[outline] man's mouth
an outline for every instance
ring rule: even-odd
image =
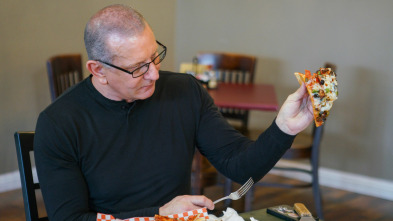
[[[151,89],[152,87],[153,89],[154,83],[152,83],[141,87],[142,90],[147,91]]]
[[[153,86],[153,84],[148,84],[150,85],[146,85],[141,88],[149,88]]]

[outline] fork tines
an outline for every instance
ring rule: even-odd
[[[254,183],[253,179],[252,178],[251,176],[248,181],[244,184],[243,185],[237,192],[238,192],[240,196],[242,196],[251,188]]]

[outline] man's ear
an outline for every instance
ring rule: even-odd
[[[104,69],[102,65],[99,61],[89,60],[86,63],[86,67],[93,76],[94,77],[98,80],[98,82],[104,85],[108,84],[107,78],[106,77],[106,73],[102,70]]]

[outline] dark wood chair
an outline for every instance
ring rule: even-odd
[[[275,166],[272,170],[277,170],[293,172],[298,172],[307,174],[311,176],[311,182],[301,182],[296,184],[282,183],[268,183],[263,181],[263,180],[255,184],[255,186],[269,186],[287,188],[307,188],[312,187],[313,194],[316,211],[319,218],[323,220],[323,205],[320,188],[319,181],[319,160],[320,146],[323,134],[324,126],[317,127],[313,123],[312,133],[309,135],[304,133],[300,133],[296,138],[292,146],[284,155],[281,159],[290,160],[301,160],[308,159],[310,163],[310,169],[306,169],[295,167],[285,167]],[[252,203],[254,189],[253,188],[245,195],[245,211],[250,211]],[[336,72],[336,65],[330,63],[326,63],[324,67],[329,68]]]
[[[202,195],[205,187],[213,186],[217,184],[218,182],[218,172],[203,155],[196,149],[195,154],[193,160],[192,168],[191,181],[191,194],[194,195]]]
[[[48,77],[50,88],[50,92],[52,101],[53,101],[68,88],[79,82],[83,79],[82,65],[81,54],[65,54],[63,55],[57,55],[52,57],[47,60],[47,67]]]
[[[205,52],[201,52],[197,54],[198,64],[208,65],[211,66],[212,70],[216,72],[217,78],[219,82],[223,82],[239,84],[251,84],[254,82],[254,78],[255,68],[257,60],[255,56],[240,54],[231,53]],[[219,108],[224,117],[233,120],[237,121],[241,123],[240,128],[236,128],[244,134],[247,134],[248,128],[249,110],[244,110],[229,108]]]
[[[34,132],[16,132],[14,135],[17,153],[18,164],[19,168],[24,204],[25,213],[27,221],[43,221],[49,219],[46,217],[39,217],[36,194],[36,190],[40,189],[39,182],[34,182],[32,170],[32,161],[30,157],[30,153],[33,152]]]
[[[271,170],[276,170],[289,172],[300,173],[304,173],[311,176],[311,182],[304,182],[300,181],[295,183],[291,182],[285,183],[274,183],[264,182],[263,179],[254,185],[246,194],[245,199],[244,211],[248,211],[252,210],[252,204],[254,192],[254,188],[257,186],[278,187],[281,188],[308,188],[312,187],[313,194],[316,211],[319,218],[323,219],[323,215],[321,194],[319,182],[319,149],[323,133],[324,126],[317,127],[316,128],[314,124],[313,129],[311,137],[302,134],[297,137],[294,142],[292,146],[284,155],[281,159],[288,160],[303,160],[308,159],[310,163],[310,168],[306,169],[298,167],[286,166],[276,166]]]
[[[209,65],[213,71],[215,71],[218,82],[228,82],[238,84],[249,84],[253,83],[256,63],[256,57],[248,55],[229,53],[221,53],[215,52],[211,53],[205,52],[197,53],[198,64]],[[232,182],[231,180],[220,175],[214,167],[210,164],[206,158],[196,151],[193,162],[192,179],[192,194],[203,194],[203,188],[216,185],[224,185],[224,194],[227,195],[231,192],[232,186]],[[244,134],[248,134],[248,120],[249,112],[245,110],[222,108],[220,110],[224,117],[240,122],[241,126],[237,129]],[[225,200],[225,206],[229,206],[231,200]]]

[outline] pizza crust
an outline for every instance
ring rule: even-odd
[[[302,85],[302,83],[305,83],[305,75],[301,73],[297,72],[294,73],[294,74],[296,77],[300,85]]]

